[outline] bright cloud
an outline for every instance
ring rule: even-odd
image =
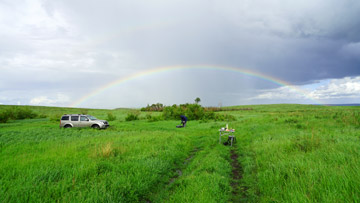
[[[66,95],[59,93],[54,97],[49,98],[48,96],[39,96],[31,99],[29,103],[31,105],[36,105],[53,106],[60,106],[64,104],[65,103],[69,102],[69,97]]]
[[[328,84],[320,86],[319,88],[315,89],[310,92],[310,96],[321,100],[333,99],[346,98],[359,98],[360,96],[360,77],[355,77],[353,78],[349,77],[345,77],[347,78],[339,79],[334,79],[330,80]]]
[[[318,81],[321,83],[325,83],[319,86],[315,86],[315,88],[310,89],[308,87],[312,85],[294,86],[293,88],[289,87],[281,87],[273,89],[263,91],[255,97],[250,100],[267,100],[282,101],[303,102],[306,100],[316,100],[321,101],[324,103],[337,101],[341,103],[346,99],[355,99],[352,101],[356,101],[356,99],[360,99],[360,77],[346,77],[341,79],[332,79],[324,81]]]

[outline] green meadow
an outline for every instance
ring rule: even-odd
[[[29,109],[37,114],[37,118],[29,119],[9,120],[5,123],[0,123],[0,202],[360,202],[360,107],[345,107],[279,104],[229,107],[228,111],[215,112],[218,114],[227,114],[235,117],[236,121],[190,120],[185,128],[175,128],[180,124],[180,120],[148,120],[152,116],[161,116],[160,112],[141,112],[138,120],[126,121],[126,116],[136,110],[130,109],[119,109],[111,110],[44,107],[16,107]],[[105,130],[98,130],[87,128],[59,129],[59,117],[65,113],[84,113],[93,115],[100,119],[107,119],[109,111],[117,119],[109,122],[111,126]],[[219,129],[227,125],[235,129],[236,143],[231,147],[219,143]],[[15,107],[1,105],[0,112],[14,109]]]

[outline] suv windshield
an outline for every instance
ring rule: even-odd
[[[97,118],[93,116],[89,115],[87,117],[91,120],[97,120]]]

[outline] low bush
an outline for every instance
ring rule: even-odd
[[[206,111],[205,110],[204,115],[202,120],[214,120],[215,118],[215,112],[213,111]]]
[[[185,115],[189,118],[187,119],[194,120],[199,120],[203,119],[204,115],[204,108],[200,106],[202,105],[196,104],[187,104],[189,105],[185,106]]]
[[[14,108],[14,110],[12,115],[13,117],[11,118],[16,119],[24,119],[28,118],[33,119],[31,118],[36,118],[38,115],[30,109],[28,108]]]
[[[55,115],[51,115],[49,119],[51,120],[49,121],[58,122],[59,122],[61,118],[61,114],[53,114]]]
[[[162,115],[154,116],[152,114],[148,114],[147,113],[146,118],[149,122],[153,122],[165,120],[164,119]]]
[[[204,108],[200,105],[198,104],[183,104],[179,105],[179,106],[174,104],[173,106],[169,106],[165,107],[163,111],[163,115],[165,120],[179,119],[180,117],[180,115],[185,115],[187,116],[189,120],[202,120],[205,114]]]
[[[113,112],[108,112],[107,115],[107,119],[108,121],[112,121],[116,120],[116,116],[111,113]]]
[[[0,113],[0,121],[1,123],[5,123],[10,120],[27,119],[32,119],[38,117],[39,117],[39,115],[28,108],[23,108],[16,107],[8,109],[7,109]]]
[[[0,123],[6,123],[10,118],[10,112],[7,110],[0,113]]]
[[[174,104],[173,106],[168,106],[164,108],[163,113],[163,118],[166,120],[180,119],[180,115],[185,115],[190,120],[206,120],[225,121],[235,121],[236,119],[234,116],[226,114],[215,114],[215,111],[210,108],[205,108],[198,104],[184,104],[178,105],[180,106]]]
[[[125,119],[127,121],[139,120],[139,118],[140,112],[136,111],[135,111],[128,113]]]

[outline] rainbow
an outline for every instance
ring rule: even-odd
[[[207,65],[185,66],[178,65],[178,66],[159,67],[140,72],[124,77],[120,78],[109,83],[85,95],[70,105],[73,107],[77,107],[84,102],[107,90],[124,83],[138,78],[149,76],[165,72],[170,72],[170,71],[190,69],[193,70],[216,70],[233,72],[262,79],[269,82],[292,89],[296,91],[303,95],[307,98],[313,101],[317,104],[321,104],[323,103],[311,97],[308,92],[293,85],[283,80],[258,72],[251,70],[240,68],[221,66]]]

